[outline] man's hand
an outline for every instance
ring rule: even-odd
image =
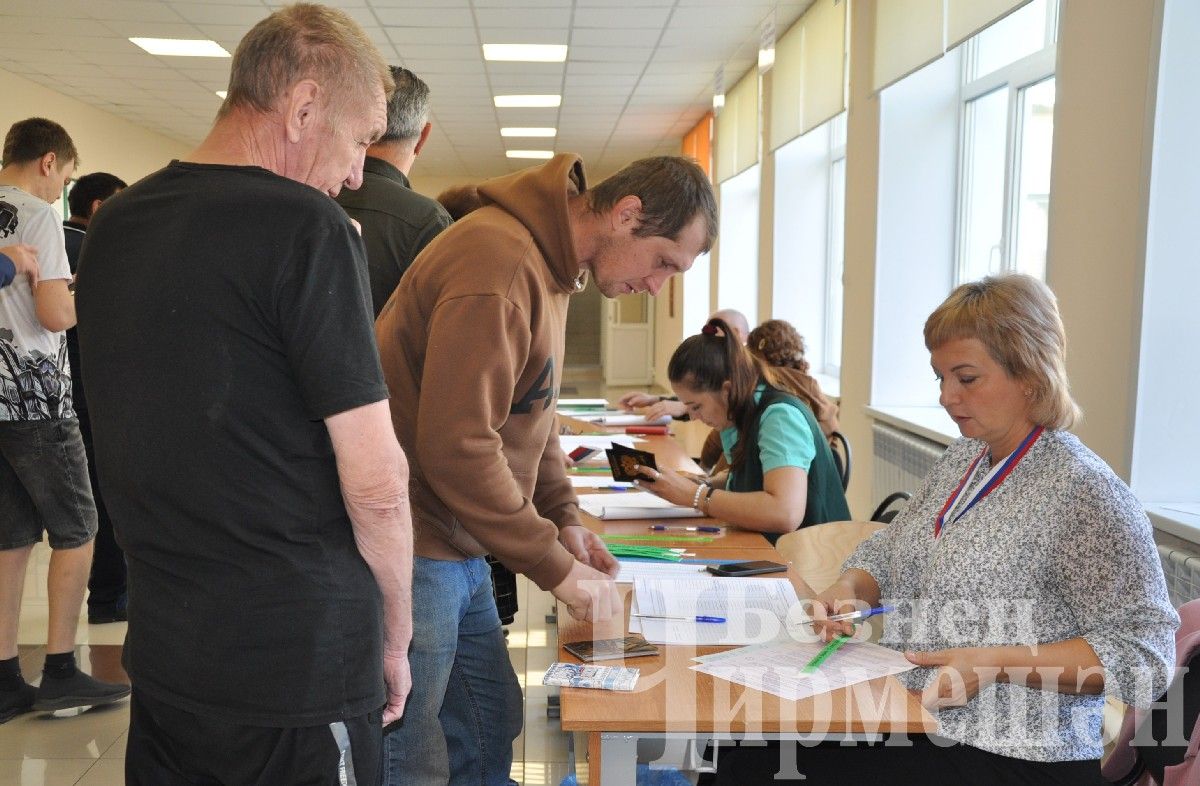
[[[623,609],[623,604],[615,584],[610,576],[576,560],[566,578],[552,589],[552,594],[567,606],[568,611],[574,618],[595,623],[604,622]]]
[[[619,570],[619,564],[600,537],[583,526],[574,525],[561,528],[558,538],[561,544],[580,562],[606,574],[615,579]]]
[[[939,669],[920,696],[923,706],[932,711],[945,707],[956,707],[965,705],[984,687],[995,681],[1000,669],[985,664],[987,648],[954,648],[927,652],[906,651],[904,655],[911,662],[919,666]]]
[[[411,673],[407,653],[393,653],[385,652],[383,663],[385,680],[387,692],[387,700],[382,719],[382,725],[385,726],[403,717],[406,701],[412,687]]]
[[[0,248],[0,252],[10,258],[14,264],[16,274],[25,274],[31,287],[38,285],[40,269],[38,265],[36,248],[28,244],[15,244],[10,246]]]

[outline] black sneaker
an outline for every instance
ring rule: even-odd
[[[127,621],[127,602],[126,597],[123,593],[113,604],[88,605],[88,624],[95,625]]]
[[[23,713],[29,712],[32,708],[36,692],[36,688],[26,683],[22,683],[22,687],[15,689],[8,689],[0,690],[0,725]]]
[[[57,678],[44,675],[32,706],[34,711],[49,712],[73,708],[108,704],[121,700],[131,693],[130,685],[104,683],[77,669],[71,677]]]

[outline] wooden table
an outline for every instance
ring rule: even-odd
[[[735,738],[745,735],[760,739],[818,739],[871,736],[900,731],[918,733],[936,730],[936,721],[894,677],[882,678],[794,702],[690,670],[693,657],[727,649],[723,647],[659,645],[660,655],[626,661],[642,671],[635,691],[629,693],[563,688],[560,697],[562,729],[588,733],[590,786],[635,786],[637,747],[639,739],[691,740],[698,737]],[[655,541],[655,545],[678,545],[696,553],[698,559],[768,559],[785,562],[759,533],[729,527],[710,543]],[[627,602],[623,618],[595,626],[572,619],[563,607],[559,614],[559,660],[578,662],[561,647],[561,643],[626,635],[632,585],[620,585]],[[651,437],[645,447],[655,453],[658,465],[685,470],[692,462],[675,441],[665,437]],[[652,520],[601,521],[584,514],[585,525],[603,534],[647,534]],[[673,520],[667,523],[721,523],[711,518]],[[783,580],[784,573],[760,580]]]

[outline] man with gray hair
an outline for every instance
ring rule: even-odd
[[[397,88],[387,105],[387,129],[384,135],[368,149],[363,169],[363,184],[359,189],[340,193],[336,199],[351,217],[360,223],[366,249],[374,314],[378,315],[414,259],[435,236],[452,223],[450,216],[439,203],[411,190],[408,174],[430,134],[429,111],[429,88],[419,77],[403,67],[390,67]]]
[[[249,30],[233,55],[228,95],[210,132],[196,149],[107,200],[90,225],[78,273],[79,334],[100,479],[129,570],[128,634],[123,655],[133,686],[125,767],[128,786],[329,784],[377,784],[384,725],[401,718],[410,686],[412,540],[407,463],[390,426],[388,396],[373,335],[363,246],[352,223],[330,197],[361,184],[364,151],[386,131],[386,100],[394,85],[387,64],[363,31],[344,12],[317,5],[296,3],[278,10]]]

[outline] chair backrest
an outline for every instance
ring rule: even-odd
[[[906,501],[911,499],[911,494],[906,491],[897,491],[888,495],[877,507],[870,517],[871,521],[879,522],[887,524],[892,521],[902,508],[893,508],[892,505],[899,501]]]
[[[1113,749],[1102,765],[1102,775],[1109,782],[1115,784],[1154,784],[1153,780],[1147,772],[1133,742],[1141,724],[1153,722],[1148,712],[1127,710],[1121,726],[1120,734]],[[1181,669],[1200,653],[1200,599],[1190,601],[1179,608],[1180,626],[1175,635],[1176,651],[1176,668]],[[1163,786],[1183,786],[1200,782],[1200,717],[1190,729],[1184,729],[1189,736],[1189,744],[1182,762],[1165,768]],[[1175,674],[1175,680],[1183,680],[1186,689],[1188,675],[1180,671]]]
[[[826,523],[803,528],[782,536],[774,546],[786,561],[791,562],[796,573],[807,582],[814,592],[821,592],[833,583],[841,574],[841,565],[862,541],[884,526],[876,522],[859,522],[850,521]]]
[[[834,461],[841,479],[843,490],[847,490],[850,481],[852,460],[850,446],[846,437],[840,431],[835,431],[830,434],[829,438]]]

